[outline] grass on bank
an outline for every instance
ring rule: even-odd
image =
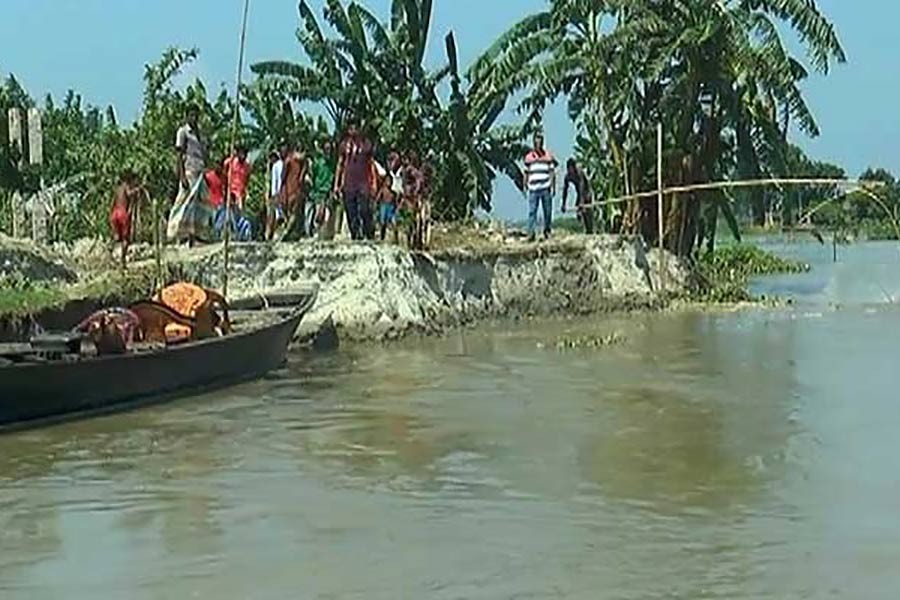
[[[132,268],[127,271],[113,270],[94,277],[87,281],[68,285],[57,283],[35,283],[19,277],[0,277],[0,317],[22,318],[37,314],[46,310],[61,308],[71,301],[86,299],[94,299],[127,305],[150,296],[154,292],[155,282],[155,272],[148,268]]]
[[[152,294],[155,286],[155,266],[152,260],[134,261],[123,274],[112,258],[108,261],[91,260],[94,266],[101,266],[80,282],[73,284],[32,283],[21,277],[0,277],[0,316],[22,317],[63,306],[69,301],[89,298],[107,300],[112,303],[129,304]],[[702,256],[695,265],[695,300],[708,303],[736,303],[754,301],[748,289],[750,279],[761,275],[785,273],[800,273],[810,270],[808,265],[781,258],[752,244],[721,245],[714,253]],[[527,244],[519,231],[495,222],[452,224],[435,226],[433,254],[453,256],[457,253],[478,254],[509,253],[519,255],[527,249],[537,252],[581,251],[581,237],[562,232],[549,244]],[[162,275],[167,280],[178,274],[167,272]]]
[[[7,315],[13,317],[24,317],[53,307],[62,305],[66,300],[66,295],[62,288],[43,285],[33,285],[26,283],[9,281],[5,279],[0,282],[0,315]]]

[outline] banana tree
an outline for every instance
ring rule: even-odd
[[[547,11],[526,18],[501,37],[475,67],[485,86],[481,92],[489,96],[503,92],[509,97],[526,92],[520,108],[534,122],[548,103],[561,96],[568,97],[570,114],[579,129],[578,147],[595,180],[605,179],[605,192],[615,187],[631,191],[655,188],[655,128],[661,122],[666,132],[667,183],[692,183],[733,176],[750,177],[782,172],[789,124],[812,136],[819,131],[798,85],[808,74],[799,60],[791,55],[779,34],[779,23],[787,23],[799,35],[812,69],[826,74],[831,64],[845,59],[837,34],[813,1],[728,0],[712,4],[704,0],[550,0]],[[721,215],[737,233],[732,203],[726,195],[683,196],[668,204],[666,219],[666,246],[681,254],[690,254],[698,243],[714,235],[716,222]],[[631,203],[626,224],[654,242],[657,230],[655,200]]]
[[[327,38],[307,0],[301,0],[299,7],[301,26],[297,36],[308,60],[307,64],[284,61],[267,61],[253,65],[252,70],[267,81],[278,81],[285,96],[295,103],[311,102],[322,106],[338,130],[349,115],[358,117],[390,144],[416,145],[426,139],[421,124],[436,116],[439,110],[435,89],[446,74],[445,68],[430,74],[423,64],[430,25],[432,4],[430,0],[394,0],[390,24],[385,24],[369,10],[353,1],[347,7],[339,0],[327,0],[323,12],[325,20],[337,34],[336,38]]]
[[[470,218],[475,208],[491,211],[491,201],[495,182],[499,174],[505,174],[520,190],[524,191],[524,177],[516,162],[526,153],[519,128],[497,127],[496,123],[504,107],[503,101],[498,98],[493,103],[476,101],[465,93],[460,75],[455,37],[452,31],[444,38],[449,66],[451,94],[448,106],[436,124],[434,140],[435,151],[432,156],[439,166],[435,198],[435,210],[439,217],[449,220]]]

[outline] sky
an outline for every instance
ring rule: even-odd
[[[144,64],[155,61],[168,46],[199,47],[202,56],[186,75],[202,77],[212,92],[219,85],[234,86],[242,0],[2,0],[0,27],[0,76],[12,71],[34,97],[42,98],[48,92],[60,98],[71,87],[92,104],[114,106],[121,121],[131,121],[139,114]],[[900,174],[900,114],[897,97],[900,90],[900,63],[895,59],[900,48],[896,25],[900,18],[900,3],[895,0],[819,0],[819,7],[834,21],[848,56],[848,64],[836,66],[828,77],[812,76],[804,87],[823,134],[814,141],[800,136],[794,140],[812,157],[842,165],[853,176],[870,166],[883,166]],[[455,33],[462,65],[466,65],[517,20],[545,6],[545,0],[436,0],[428,58],[435,65],[443,58],[443,38],[449,30]],[[295,0],[251,0],[251,13],[248,30],[247,65],[266,59],[302,60],[302,53],[294,35],[299,23]],[[545,118],[549,146],[562,158],[571,151],[573,130],[562,106],[555,106]],[[520,211],[512,186],[504,183],[498,189],[498,209],[503,216]],[[387,16],[390,0],[360,0],[374,12]],[[322,0],[310,1],[318,13]]]

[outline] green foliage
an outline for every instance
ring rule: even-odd
[[[720,247],[714,252],[704,256],[703,263],[718,272],[727,271],[737,271],[748,276],[755,276],[788,273],[803,273],[809,271],[809,265],[786,259],[766,251],[756,245],[742,244],[733,244]]]
[[[172,48],[165,52],[158,62],[145,67],[142,115],[132,126],[121,126],[111,106],[105,109],[84,104],[80,95],[70,90],[59,105],[49,95],[45,101],[42,112],[45,163],[40,171],[34,168],[14,169],[14,177],[7,176],[0,180],[0,188],[17,189],[27,194],[37,192],[41,179],[65,201],[55,207],[55,237],[61,240],[108,235],[107,217],[114,189],[126,168],[135,171],[153,198],[157,198],[164,210],[174,196],[176,184],[174,174],[175,163],[174,142],[177,129],[184,121],[187,107],[194,104],[201,108],[201,130],[207,133],[207,141],[212,159],[219,162],[225,156],[233,111],[233,100],[223,91],[211,99],[202,81],[195,81],[181,90],[174,83],[185,67],[198,56],[198,51]],[[17,84],[0,96],[0,105],[33,106],[31,98]],[[149,219],[144,218],[144,237],[149,240]],[[5,139],[0,139],[0,145],[6,149]],[[145,215],[150,207],[142,207]],[[0,155],[0,169],[4,159]]]
[[[834,231],[840,238],[849,236],[873,240],[897,240],[898,234],[896,225],[900,216],[900,183],[894,177],[892,173],[882,168],[869,168],[859,176],[859,180],[869,182],[877,182],[883,185],[869,188],[867,192],[857,190],[845,195],[836,190],[819,190],[817,198],[806,198],[804,212],[812,215],[811,219],[812,224],[822,230]]]
[[[737,0],[710,5],[709,0],[548,0],[546,10],[528,16],[495,41],[465,72],[461,72],[453,32],[445,37],[446,63],[431,69],[424,63],[431,32],[433,0],[391,0],[389,17],[382,19],[360,3],[326,0],[321,15],[316,15],[307,0],[300,0],[298,39],[304,55],[303,61],[270,60],[251,66],[258,79],[242,88],[240,140],[261,154],[251,178],[252,209],[257,210],[265,194],[265,153],[286,138],[309,150],[317,140],[341,130],[350,115],[360,117],[380,147],[380,158],[391,148],[416,152],[430,169],[429,185],[436,217],[448,220],[469,219],[477,208],[490,209],[495,182],[502,174],[522,189],[521,160],[526,134],[541,126],[544,107],[562,97],[577,127],[576,150],[598,199],[656,187],[656,124],[665,124],[665,184],[684,184],[723,179],[840,173],[838,168],[809,161],[787,139],[793,129],[815,136],[819,128],[800,90],[810,71],[824,74],[845,57],[834,28],[813,0]],[[0,204],[6,203],[11,190],[34,191],[41,180],[71,192],[78,201],[57,208],[56,235],[63,239],[106,233],[109,198],[123,168],[135,170],[164,208],[175,193],[173,138],[189,104],[199,105],[213,161],[223,159],[229,141],[235,101],[223,90],[210,92],[200,80],[184,86],[174,83],[199,51],[171,48],[145,70],[142,116],[132,126],[119,123],[113,110],[87,106],[71,91],[58,106],[48,97],[45,107],[46,164],[42,172],[18,166],[6,145],[5,119],[0,119]],[[823,188],[796,195],[779,190],[685,194],[671,200],[664,214],[665,245],[682,256],[692,255],[700,245],[712,250],[720,221],[739,239],[738,217],[749,212],[757,224],[775,203],[791,221],[802,208],[832,197],[836,190]],[[655,199],[627,205],[624,225],[654,244],[658,232]],[[0,108],[35,104],[12,76],[0,89]],[[515,127],[500,126],[499,120],[510,102],[516,102],[525,122]],[[806,52],[805,65],[783,38],[790,29]],[[311,104],[321,108],[326,118],[313,118],[304,112]],[[862,208],[857,221],[875,218]]]
[[[59,286],[52,286],[41,283],[34,283],[24,277],[13,275],[0,275],[0,315],[13,316],[25,316],[49,307],[56,306],[64,301],[65,295]]]
[[[709,3],[705,0],[608,0],[593,2],[574,0],[549,0],[548,11],[526,17],[500,38],[472,69],[486,97],[525,95],[520,107],[529,125],[538,126],[545,106],[559,97],[565,97],[578,130],[576,149],[599,197],[656,188],[656,124],[663,122],[665,135],[666,184],[692,183],[729,178],[757,178],[786,173],[787,135],[792,124],[808,135],[818,135],[817,125],[799,87],[808,71],[790,52],[779,29],[786,24],[799,35],[812,70],[825,74],[832,63],[846,60],[834,29],[813,1]],[[690,255],[699,242],[711,244],[720,216],[735,229],[735,203],[749,203],[757,221],[764,217],[767,199],[762,190],[739,194],[735,201],[720,192],[686,195],[673,200],[665,215],[666,246],[682,255]],[[629,205],[626,224],[654,242],[657,232],[655,200]]]
[[[753,299],[748,290],[748,283],[750,279],[757,276],[787,273],[801,273],[809,271],[810,265],[785,259],[752,245],[734,244],[717,248],[714,252],[706,253],[698,263],[697,270],[702,282],[699,295],[702,300],[710,302],[745,302]]]
[[[434,214],[440,219],[453,220],[469,218],[477,207],[490,209],[494,183],[500,174],[508,176],[521,188],[523,178],[516,162],[524,153],[520,130],[498,127],[496,121],[504,105],[503,99],[487,101],[478,93],[478,81],[466,86],[460,77],[455,40],[452,33],[445,38],[447,64],[431,72],[423,63],[430,30],[433,3],[429,0],[393,0],[389,22],[384,22],[362,5],[334,0],[327,1],[322,15],[331,31],[325,31],[305,0],[299,3],[301,27],[297,35],[307,60],[306,64],[270,60],[251,67],[261,77],[253,86],[271,93],[270,106],[280,106],[287,115],[291,107],[310,102],[321,106],[339,131],[350,116],[359,117],[371,136],[383,144],[381,155],[394,148],[402,152],[414,151],[432,170],[430,181]],[[449,97],[441,98],[440,91],[449,87]]]

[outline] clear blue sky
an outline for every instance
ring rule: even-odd
[[[141,100],[143,64],[153,61],[170,45],[201,48],[201,58],[189,74],[202,77],[212,90],[219,83],[233,84],[242,0],[2,0],[0,27],[0,73],[14,72],[33,95],[41,97],[49,91],[59,97],[72,87],[93,104],[114,104],[122,121],[135,118]],[[896,55],[900,47],[896,25],[900,18],[900,4],[894,0],[819,0],[820,7],[835,21],[849,57],[849,64],[837,67],[829,78],[814,78],[806,85],[808,97],[823,132],[817,140],[796,139],[813,157],[842,164],[854,176],[870,165],[886,166],[899,174],[900,113],[896,106],[900,83]],[[443,54],[443,36],[450,28],[456,32],[462,63],[466,64],[501,33],[519,18],[544,6],[544,0],[435,0],[435,13],[429,57],[436,63]],[[300,59],[300,51],[294,35],[298,22],[295,0],[252,0],[248,50],[248,63],[271,58]],[[572,130],[563,110],[557,106],[547,117],[548,141],[562,156],[570,151]],[[362,0],[373,10],[387,16],[388,0]],[[503,213],[518,210],[507,196],[500,204]],[[499,195],[508,196],[511,190],[504,185]],[[317,8],[322,0],[312,0]]]

